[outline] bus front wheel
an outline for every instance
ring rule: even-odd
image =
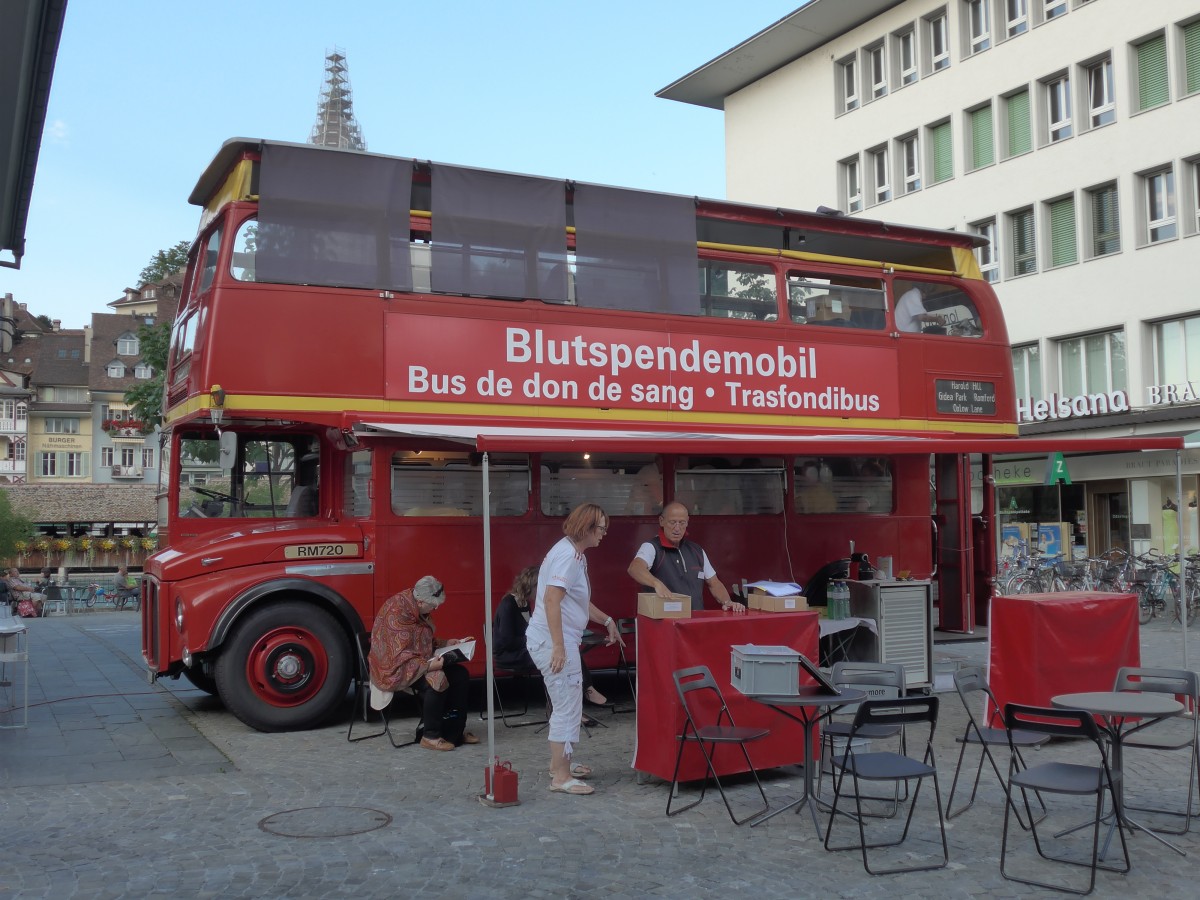
[[[234,631],[216,662],[215,675],[219,696],[230,711],[248,725],[264,732],[300,730],[320,725],[344,698],[351,673],[349,647],[344,633],[330,614],[305,602],[287,601],[267,605],[249,614]]]

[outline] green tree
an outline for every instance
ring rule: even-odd
[[[30,520],[13,509],[7,491],[0,489],[0,558],[16,558],[16,541],[26,539],[33,533],[33,525]]]
[[[134,411],[135,418],[143,422],[148,429],[162,421],[165,375],[168,358],[171,326],[167,321],[152,325],[142,325],[138,332],[142,361],[152,367],[153,377],[141,382],[126,392],[125,400]]]
[[[166,250],[160,250],[154,255],[149,263],[141,272],[138,277],[138,286],[148,283],[158,282],[186,266],[190,242],[185,240]]]

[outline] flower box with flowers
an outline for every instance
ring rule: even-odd
[[[141,437],[145,435],[146,431],[144,423],[139,420],[129,419],[110,419],[103,422],[101,427],[112,437]]]

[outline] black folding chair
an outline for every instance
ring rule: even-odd
[[[1026,768],[1026,763],[1019,753],[1023,749],[1040,746],[1049,740],[1048,735],[1017,731],[1010,733],[1002,727],[992,726],[992,722],[1002,723],[1000,709],[989,687],[983,667],[972,666],[959,669],[953,675],[954,684],[968,717],[963,735],[956,739],[961,745],[951,791],[946,806],[946,819],[953,819],[973,806],[979,786],[985,760],[989,763],[1006,798],[1005,777],[991,752],[991,746],[1011,746],[1016,748],[1019,768]],[[955,811],[953,801],[968,745],[979,746],[980,752],[976,773],[969,800]],[[981,701],[990,712],[986,724],[981,727],[971,706]],[[1015,807],[1013,812],[1023,830],[1029,828]],[[1041,808],[1040,821],[1045,815],[1045,807],[1039,796],[1038,801]]]
[[[1134,667],[1123,667],[1118,670],[1114,690],[1164,693],[1173,695],[1186,705],[1183,717],[1161,721],[1126,734],[1122,741],[1122,749],[1135,748],[1164,751],[1177,751],[1186,749],[1190,750],[1190,767],[1187,785],[1187,806],[1181,811],[1167,808],[1140,806],[1129,803],[1128,780],[1125,789],[1125,808],[1183,818],[1182,827],[1174,829],[1155,824],[1155,830],[1171,834],[1188,833],[1193,815],[1193,801],[1200,786],[1200,717],[1200,676],[1189,670]],[[1125,755],[1123,767],[1126,773],[1129,769],[1129,758]]]
[[[509,719],[521,719],[529,714],[529,692],[531,682],[541,678],[541,672],[536,669],[507,668],[497,664],[493,666],[493,694],[498,711],[494,716],[507,728],[516,728],[534,725],[546,725],[548,718],[535,719],[511,724]],[[507,681],[511,684],[519,685],[521,689],[521,711],[509,710],[504,707],[501,689],[501,681]],[[486,710],[481,709],[478,717],[483,721],[489,720]]]
[[[680,703],[686,718],[682,733],[677,736],[679,746],[666,809],[667,816],[675,815],[695,806],[703,800],[710,777],[715,781],[730,817],[736,826],[767,812],[769,804],[745,745],[768,736],[770,731],[765,728],[736,726],[716,682],[706,665],[674,671],[673,677]],[[719,744],[738,744],[763,801],[763,807],[740,819],[735,816],[713,762],[713,754]],[[679,786],[678,777],[684,749],[691,742],[700,748],[706,763],[706,775],[697,799],[672,811],[672,804]],[[716,708],[717,712],[715,719],[705,711]],[[712,692],[707,697],[701,692]],[[701,721],[713,723],[701,725]]]
[[[364,724],[369,724],[372,708],[370,704],[370,673],[366,658],[369,647],[369,635],[357,634],[354,641],[357,653],[357,669],[354,676],[355,702],[347,734],[347,742],[358,742],[368,740],[386,735],[394,748],[406,747],[418,743],[419,737],[409,741],[398,742],[390,729],[390,725],[385,709],[378,710],[382,725],[380,730],[356,737],[352,736],[357,719],[360,713]]]
[[[635,671],[629,657],[629,648],[618,645],[619,659],[616,671],[618,677],[623,675],[629,690],[629,705],[612,704],[612,714],[631,713],[636,711],[636,696]],[[628,645],[628,636],[636,637],[636,620],[632,618],[617,619],[618,632]]]
[[[1098,764],[1053,761],[1022,769],[1018,765],[1017,747],[1012,745],[1008,784],[1008,801],[1005,808],[1000,864],[1003,878],[1021,883],[1078,894],[1089,894],[1094,888],[1097,868],[1124,874],[1130,870],[1130,860],[1124,830],[1119,814],[1115,818],[1124,857],[1124,868],[1101,865],[1099,861],[1100,833],[1106,792],[1116,809],[1117,783],[1122,776],[1112,771],[1105,743],[1091,713],[1081,710],[1049,708],[1014,704],[1005,705],[1004,720],[1006,729],[1011,733],[1018,730],[1052,737],[1087,740],[1096,748]],[[1054,794],[1081,796],[1094,795],[1096,799],[1091,860],[1086,860],[1047,853],[1038,834],[1028,796],[1031,791],[1039,795]],[[1090,878],[1086,889],[1010,875],[1006,866],[1008,856],[1009,814],[1014,807],[1013,789],[1020,789],[1036,851],[1044,859],[1089,868]],[[1081,754],[1074,751],[1072,758],[1079,758]]]
[[[831,760],[836,771],[835,791],[824,841],[825,849],[833,851],[860,849],[865,870],[872,875],[879,875],[940,869],[948,865],[948,847],[933,745],[939,706],[937,696],[915,696],[885,700],[866,700],[859,705],[843,754]],[[878,869],[871,866],[868,850],[899,846],[907,839],[925,779],[932,779],[942,850],[941,862]],[[862,807],[861,782],[893,782],[898,786],[914,780],[918,783],[908,802],[909,808],[902,832],[897,838],[868,843]],[[906,746],[903,751],[855,752],[853,739],[867,726],[894,726],[905,727],[922,723],[928,726],[928,733],[923,754],[919,757],[910,756]],[[851,796],[844,788],[847,775],[852,779],[859,843],[835,846],[831,844],[834,823],[839,813],[838,807],[844,796]]]

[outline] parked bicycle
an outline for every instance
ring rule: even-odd
[[[1189,576],[1188,585],[1197,589],[1187,591],[1187,601],[1181,605],[1181,592],[1178,574],[1179,558],[1178,554],[1164,555],[1154,548],[1136,558],[1141,568],[1132,588],[1138,597],[1140,624],[1146,624],[1158,616],[1166,616],[1169,607],[1175,622],[1180,622],[1185,610],[1188,625],[1193,624],[1200,599],[1200,583]]]

